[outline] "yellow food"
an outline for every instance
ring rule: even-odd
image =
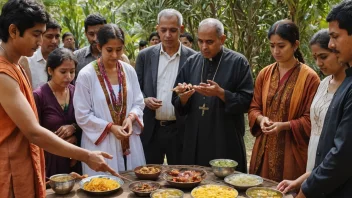
[[[252,186],[260,184],[260,181],[255,177],[250,175],[246,175],[245,174],[241,175],[237,175],[230,178],[229,178],[228,182],[236,186]]]
[[[93,192],[101,192],[113,190],[119,188],[120,186],[118,182],[114,180],[106,178],[93,178],[88,182],[84,183],[84,190],[90,191]]]
[[[153,198],[177,198],[183,195],[181,194],[183,193],[178,192],[180,191],[172,190],[165,190],[158,192],[154,194],[153,193]]]
[[[248,195],[253,198],[282,198],[281,194],[280,194],[277,192],[269,190],[265,190],[259,189],[258,190],[254,190],[249,192]]]
[[[207,186],[202,186],[192,191],[192,196],[195,198],[220,198],[218,197],[225,198],[234,198],[238,196],[238,192],[235,190],[231,188],[224,186],[211,185]]]
[[[50,180],[57,182],[65,182],[73,179],[73,177],[69,176],[55,176],[57,177],[52,177]]]

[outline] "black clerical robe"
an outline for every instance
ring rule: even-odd
[[[232,159],[238,162],[239,164],[236,170],[244,172],[247,172],[246,155],[245,147],[243,138],[245,130],[244,114],[248,110],[253,94],[253,80],[248,62],[244,56],[236,52],[224,48],[211,60],[205,59],[200,52],[188,58],[178,75],[175,84],[186,82],[196,86],[201,83],[201,77],[204,83],[206,79],[213,80],[221,86],[225,91],[225,103],[219,97],[207,97],[195,92],[183,107],[178,96],[174,92],[172,102],[175,107],[176,111],[182,115],[187,115],[186,119],[184,139],[184,150],[182,159],[184,164],[192,164],[209,166],[209,160],[221,158]]]

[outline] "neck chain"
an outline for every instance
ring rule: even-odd
[[[214,75],[212,80],[213,82],[215,78],[219,67],[224,53],[223,50],[218,64]],[[203,62],[201,74],[201,82],[203,82],[203,73],[205,64],[203,63],[205,62],[203,58]]]
[[[49,81],[48,84],[57,100],[59,104],[65,113],[66,111],[67,113],[68,107],[68,102],[69,104],[68,99],[68,89],[66,86],[65,91],[65,99],[64,104],[60,104],[58,97],[56,94],[56,93],[53,88],[51,84],[51,81]]]

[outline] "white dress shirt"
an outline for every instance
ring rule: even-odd
[[[36,52],[34,53],[32,57],[28,57],[28,62],[32,78],[32,84],[33,90],[34,90],[44,84],[48,81],[48,75],[46,69],[46,61],[43,57],[41,50],[41,48],[38,48]]]
[[[162,45],[161,47],[159,61],[158,69],[157,84],[157,99],[162,101],[162,106],[156,110],[156,120],[176,120],[175,112],[174,107],[171,102],[172,96],[172,91],[178,72],[179,64],[181,53],[181,43],[177,52],[171,57],[164,51]]]

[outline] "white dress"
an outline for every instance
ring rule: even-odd
[[[93,151],[103,151],[113,155],[113,160],[106,159],[108,165],[117,171],[125,171],[124,159],[122,151],[121,142],[110,132],[100,144],[94,145],[105,129],[108,123],[113,122],[106,100],[104,93],[97,76],[94,68],[92,62],[83,68],[78,75],[75,87],[75,92],[73,102],[75,109],[75,115],[77,123],[83,131],[82,134],[81,147]],[[143,97],[134,68],[128,64],[121,61],[126,77],[127,95],[127,105],[126,118],[129,113],[133,113],[138,116],[139,124],[136,120],[133,124],[133,133],[130,137],[130,153],[127,157],[127,170],[133,170],[135,167],[143,165],[146,163],[142,144],[139,136],[142,130],[143,124],[143,110],[145,106]],[[90,176],[100,174],[91,169],[84,163],[82,163],[83,173]],[[113,86],[115,94],[118,95],[118,86]]]
[[[332,78],[332,76],[328,76],[322,80],[320,84],[312,102],[310,110],[311,130],[311,134],[308,149],[308,155],[307,166],[306,171],[309,172],[313,170],[315,162],[317,148],[322,130],[324,122],[325,117],[330,104],[333,97],[334,93],[328,92],[328,88],[329,82]]]

